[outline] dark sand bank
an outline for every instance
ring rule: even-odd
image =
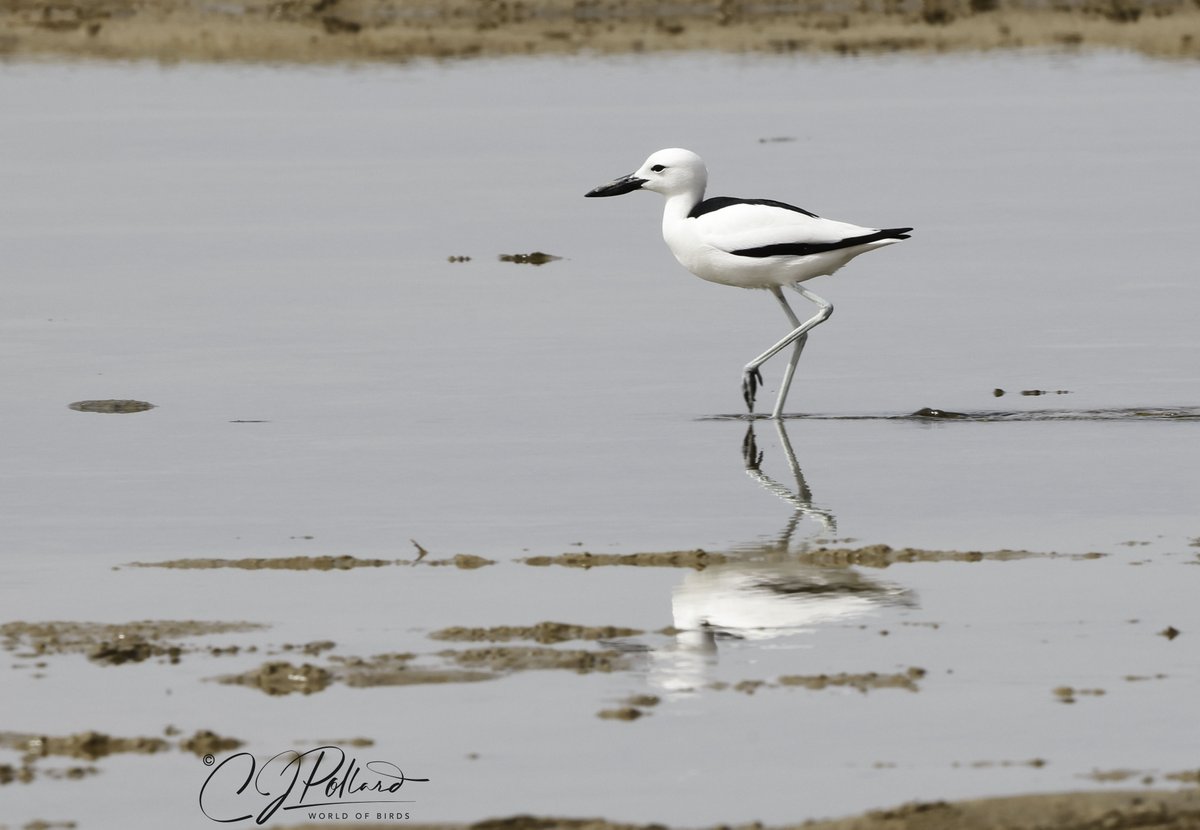
[[[1163,57],[1200,58],[1200,8],[1191,0],[793,0],[769,4],[716,0],[693,4],[653,4],[615,0],[253,0],[219,5],[183,0],[0,0],[0,56],[40,56],[178,61],[359,62],[402,62],[410,59],[543,54],[613,53],[702,50],[743,53],[819,52],[849,54],[907,51],[933,52],[1033,47],[1100,47],[1126,49]]]

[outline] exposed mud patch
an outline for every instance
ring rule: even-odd
[[[635,636],[645,633],[641,630],[614,626],[583,626],[552,622],[542,622],[531,626],[497,626],[484,628],[452,627],[432,632],[429,636],[436,640],[479,642],[507,642],[515,640],[530,640],[544,644],[559,643],[574,640],[601,640]]]
[[[1077,554],[1045,553],[1017,550],[978,551],[932,550],[912,548],[898,548],[880,544],[854,548],[821,548],[790,554],[796,563],[828,567],[859,566],[881,568],[900,563],[919,562],[955,562],[1010,561],[1034,558],[1096,559],[1107,555],[1095,552]],[[700,571],[716,565],[745,561],[735,556],[698,549],[691,551],[654,552],[627,554],[564,553],[556,556],[534,556],[519,560],[528,565],[542,567],[550,565],[583,568],[619,566],[688,568]]]
[[[154,656],[170,662],[177,662],[182,654],[203,650],[202,646],[164,641],[219,634],[260,630],[266,626],[246,622],[179,621],[142,621],[118,624],[55,621],[42,623],[12,622],[0,625],[0,640],[4,648],[24,658],[34,658],[48,655],[85,654],[91,661],[107,665],[117,665],[142,662]]]
[[[969,423],[1016,422],[1067,422],[1090,421],[1113,422],[1170,421],[1200,421],[1200,407],[1190,406],[1173,407],[1136,407],[1101,409],[984,410],[958,411],[929,407],[924,407],[909,414],[880,414],[858,415],[834,414],[806,414],[784,415],[786,419],[807,420],[942,420]],[[705,420],[746,420],[748,416],[738,414],[711,417]]]
[[[443,651],[438,655],[463,667],[484,668],[494,672],[505,673],[521,670],[565,669],[579,673],[610,672],[629,668],[627,659],[617,650],[594,651],[575,649],[570,650],[545,647],[519,646],[515,647],[499,647]]]
[[[441,666],[414,665],[417,655],[406,653],[378,655],[368,658],[355,657],[349,658],[336,658],[339,665],[335,675],[347,686],[358,688],[477,682],[495,679],[498,675],[494,672],[466,670]]]
[[[310,694],[324,690],[334,680],[330,670],[307,663],[298,666],[286,661],[270,661],[263,664],[258,668],[241,674],[221,677],[221,683],[243,685],[257,688],[270,695],[281,696],[293,693]]]
[[[1071,704],[1075,703],[1078,697],[1100,697],[1105,695],[1106,691],[1101,688],[1078,689],[1068,686],[1061,686],[1054,689],[1053,693],[1060,702],[1067,704]]]
[[[0,763],[0,785],[16,782],[28,783],[40,778],[63,780],[76,780],[97,774],[101,771],[92,764],[50,768],[44,760],[52,756],[66,757],[92,762],[117,754],[155,754],[175,748],[201,756],[205,754],[230,750],[242,745],[237,739],[222,737],[208,730],[198,730],[194,735],[175,744],[159,737],[117,737],[96,731],[88,731],[65,736],[52,736],[15,732],[0,732],[0,748],[21,753],[19,764]],[[168,733],[178,732],[169,728]]]
[[[596,554],[588,552],[566,553],[555,556],[534,556],[519,560],[528,565],[540,567],[550,565],[584,568],[615,566],[688,568],[701,570],[712,565],[723,563],[731,559],[728,555],[698,550],[654,553],[614,554]]]
[[[131,562],[130,567],[153,567],[179,569],[207,569],[230,568],[249,570],[315,570],[322,571],[345,570],[368,567],[373,568],[392,566],[414,566],[453,567],[470,570],[496,563],[492,560],[469,554],[458,554],[450,558],[410,560],[363,559],[348,555],[334,556],[305,556],[231,559],[209,558],[192,558],[152,562]]]
[[[1021,767],[1041,768],[1047,766],[1047,761],[1041,758],[1031,758],[1033,759],[1015,761],[1011,760],[991,761],[975,761],[966,763],[956,762],[951,766],[955,768],[968,767],[974,769],[1006,768]]]
[[[916,681],[925,676],[926,670],[916,667],[910,667],[906,671],[897,673],[879,673],[875,672],[780,676],[775,682],[760,680],[746,680],[733,684],[718,682],[709,684],[708,688],[719,690],[729,689],[751,695],[764,688],[800,688],[819,690],[842,687],[854,689],[865,694],[871,690],[892,689],[901,689],[912,692],[920,691]]]
[[[27,758],[43,758],[49,756],[63,756],[92,761],[115,754],[131,753],[152,754],[169,750],[172,746],[168,741],[157,737],[139,737],[129,738],[117,737],[94,731],[89,731],[65,736],[51,736],[9,732],[0,732],[0,747],[17,751]]]
[[[780,53],[810,52],[846,55],[1042,47],[1070,50],[1089,47],[1120,48],[1173,57],[1200,57],[1200,13],[1186,0],[1081,0],[1075,4],[1052,6],[1032,0],[934,0],[863,5],[841,0],[734,5],[716,0],[666,6],[623,0],[580,8],[574,0],[410,0],[247,0],[218,4],[189,0],[159,0],[151,5],[128,0],[11,0],[0,5],[0,52],[19,55],[50,54],[97,58],[209,61],[330,62],[401,62],[413,59],[512,55],[702,51]]]
[[[949,802],[916,802],[885,810],[874,810],[848,818],[802,821],[789,825],[775,825],[768,829],[760,824],[735,826],[732,830],[963,830],[1129,830],[1149,828],[1156,830],[1195,830],[1200,824],[1200,791],[1191,789],[1176,791],[1128,791],[1039,794]],[[668,830],[660,824],[621,824],[598,819],[550,818],[522,815],[483,821],[470,825],[428,825],[423,828],[408,824],[372,825],[387,830],[430,830],[436,826],[443,830]],[[356,824],[306,824],[287,827],[280,830],[348,830]]]
[[[1194,785],[1200,785],[1200,769],[1169,773],[1164,776],[1166,779]]]
[[[286,661],[270,661],[251,671],[218,678],[219,682],[256,688],[276,697],[294,693],[309,694],[321,691],[335,682],[358,688],[476,682],[496,679],[520,671],[567,670],[582,674],[623,670],[629,668],[626,656],[615,650],[558,649],[548,646],[497,646],[484,648],[444,650],[428,656],[406,653],[384,654],[369,657],[349,656],[330,656],[326,667],[305,663],[298,666]]]
[[[499,255],[499,260],[501,261],[519,264],[541,265],[563,259],[561,257],[539,251],[535,251],[528,254],[503,254]]]
[[[1012,561],[1036,558],[1064,558],[1086,560],[1104,557],[1103,553],[1063,554],[1054,552],[1042,553],[1018,550],[978,551],[932,550],[909,548],[893,548],[887,545],[872,545],[859,548],[821,548],[796,554],[794,559],[803,563],[824,566],[857,566],[881,568],[900,563],[923,562],[957,562]]]
[[[652,695],[634,695],[623,701],[623,705],[616,708],[600,710],[596,715],[602,719],[628,721],[634,721],[648,714],[650,709],[658,705],[661,701],[659,697]]]
[[[1138,778],[1146,778],[1148,774],[1144,771],[1131,769],[1114,769],[1112,770],[1094,770],[1079,777],[1085,778],[1100,783],[1119,783]]]
[[[597,713],[597,716],[603,719],[627,721],[633,721],[642,717],[645,713],[636,707],[628,706],[615,709],[605,709]]]
[[[195,734],[179,743],[180,749],[200,757],[210,753],[214,755],[236,749],[244,745],[241,741],[234,738],[221,736],[209,730],[198,730]]]
[[[89,412],[113,414],[120,414],[142,412],[156,407],[153,403],[135,400],[126,400],[108,399],[106,400],[88,400],[74,402],[68,405],[70,409],[83,412]]]

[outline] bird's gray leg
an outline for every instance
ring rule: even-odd
[[[785,369],[775,407],[771,417],[777,420],[781,418],[783,407],[789,391],[797,365],[807,340],[807,333],[798,338],[793,345],[792,354]],[[772,292],[780,304],[793,327],[799,327],[801,323],[787,302],[780,288],[774,287]]]
[[[814,316],[799,325],[790,333],[763,353],[746,365],[743,375],[743,395],[749,409],[753,413],[753,406],[758,385],[762,383],[760,366],[789,345],[806,339],[807,333],[813,328],[828,319],[833,310],[832,304],[810,291],[797,284],[793,286],[797,292],[818,306],[818,311]],[[772,417],[779,418],[788,386],[783,386]],[[780,288],[771,289],[785,306]],[[798,320],[788,307],[789,320]],[[798,354],[793,354],[793,359],[798,361]],[[790,375],[787,380],[790,386]]]

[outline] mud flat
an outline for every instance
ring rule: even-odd
[[[1018,550],[980,551],[934,550],[911,548],[894,548],[888,545],[879,544],[855,548],[835,548],[819,547],[794,554],[796,561],[813,565],[839,567],[852,565],[881,568],[898,563],[925,562],[956,562],[1011,561],[1035,558],[1095,559],[1105,555],[1100,553],[1063,554],[1052,552],[1046,553]],[[555,556],[535,556],[519,560],[530,566],[543,567],[552,565],[587,569],[612,566],[685,568],[700,571],[708,567],[725,564],[735,560],[730,555],[698,549],[691,551],[651,552],[627,554],[599,554],[588,552],[566,553]]]
[[[842,0],[786,0],[766,5],[721,0],[664,6],[625,0],[478,0],[262,0],[217,4],[186,0],[88,0],[4,0],[0,5],[0,55],[130,59],[147,58],[163,61],[402,62],[410,59],[542,54],[627,53],[698,50],[743,53],[819,52],[849,54],[907,51],[935,52],[1033,47],[1101,47],[1126,49],[1163,57],[1200,58],[1200,9],[1185,0],[1079,0],[878,0],[853,4]]]
[[[406,560],[366,559],[348,555],[332,556],[306,556],[228,559],[216,558],[191,558],[153,562],[134,562],[129,566],[193,570],[230,568],[246,570],[317,570],[321,571],[344,570],[368,567],[405,566],[451,566],[461,569],[468,570],[495,564],[493,560],[469,554],[458,554],[450,558]]]
[[[1084,792],[1018,796],[949,802],[917,802],[890,809],[874,810],[852,817],[776,826],[772,830],[949,830],[968,827],[977,830],[1015,830],[1026,827],[1041,830],[1123,830],[1152,827],[1156,830],[1193,830],[1200,825],[1200,790],[1154,791]],[[668,830],[663,825],[614,823],[602,819],[548,818],[523,815],[484,821],[469,825],[447,825],[377,824],[373,827],[418,829],[439,827],[443,830]],[[307,824],[290,826],[280,830],[340,830],[354,825]],[[762,824],[749,824],[733,830],[763,830]]]

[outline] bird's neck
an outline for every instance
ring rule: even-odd
[[[669,196],[665,203],[663,221],[665,229],[668,224],[672,224],[683,221],[696,205],[702,201],[704,196],[704,186],[700,184],[698,188]]]

